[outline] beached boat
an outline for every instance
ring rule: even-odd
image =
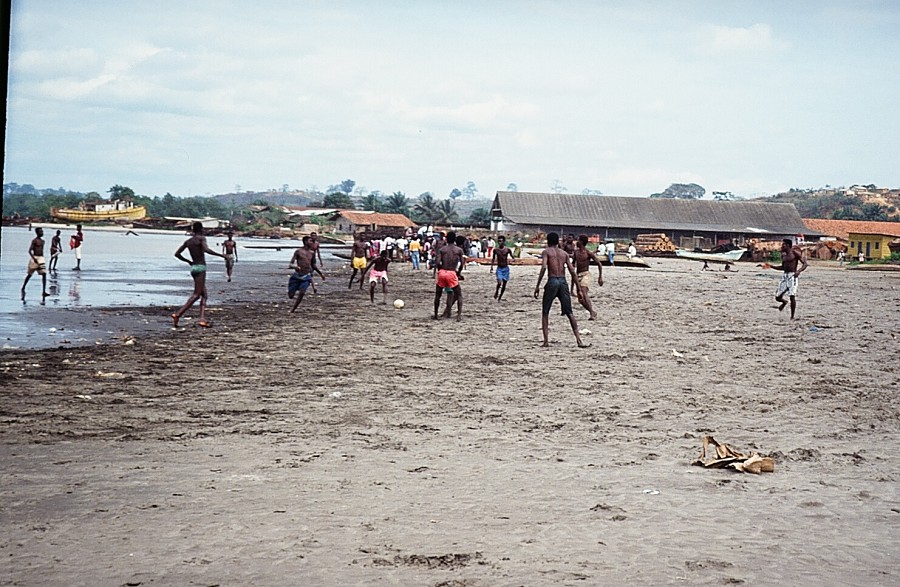
[[[677,249],[675,252],[677,257],[702,261],[722,263],[732,263],[739,260],[748,249],[736,249],[718,253],[700,252]]]
[[[513,258],[509,259],[509,264],[516,266],[538,266],[542,264],[542,258],[530,256],[524,256],[519,258]],[[478,258],[474,257],[466,257],[466,263],[476,263],[480,265],[490,265],[492,260],[491,258],[481,257]]]
[[[133,202],[124,200],[114,200],[106,202],[82,202],[78,208],[51,208],[51,217],[70,222],[86,222],[132,220],[140,219],[146,217],[146,208],[142,206],[135,206]]]

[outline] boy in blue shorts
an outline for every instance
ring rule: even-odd
[[[294,313],[302,300],[307,290],[312,283],[313,275],[313,270],[316,269],[313,264],[315,252],[309,245],[310,236],[303,236],[303,246],[295,250],[289,266],[294,272],[289,279],[288,288],[288,297],[295,300],[290,312]],[[324,282],[325,277],[319,272]]]
[[[497,264],[496,278],[497,276],[497,284],[494,295],[494,300],[501,301],[503,295],[510,277],[509,261],[513,256],[513,251],[506,246],[506,241],[505,236],[498,237],[498,246],[494,248],[492,256],[491,266],[491,273],[493,270],[495,260]]]

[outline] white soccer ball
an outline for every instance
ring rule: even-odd
[[[402,309],[405,305],[404,301],[400,299],[398,299],[393,302],[394,307],[397,309]]]

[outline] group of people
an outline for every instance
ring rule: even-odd
[[[547,279],[542,298],[542,324],[543,346],[549,346],[549,316],[555,300],[559,300],[562,312],[568,319],[578,346],[583,348],[591,345],[582,340],[571,302],[571,294],[575,294],[579,302],[590,314],[590,321],[598,317],[589,295],[592,279],[590,269],[592,263],[598,267],[597,286],[603,286],[602,262],[598,254],[588,248],[589,237],[581,234],[577,239],[567,238],[562,248],[559,234],[552,232],[547,235],[547,245],[541,254],[542,262],[534,292],[535,299],[539,298],[541,284],[546,274]],[[435,281],[433,319],[449,318],[455,304],[457,321],[462,319],[463,295],[461,284],[466,263],[466,237],[452,232],[437,234],[427,239]],[[204,317],[207,297],[205,281],[205,254],[225,258],[227,275],[230,282],[234,263],[237,259],[237,248],[229,232],[221,254],[210,249],[203,234],[202,223],[193,224],[193,235],[174,253],[178,259],[189,264],[194,282],[194,291],[187,301],[172,317],[176,328],[181,317],[196,301],[200,300],[200,327],[210,326]],[[368,273],[369,300],[374,304],[376,287],[381,285],[383,305],[387,303],[389,266],[393,262],[391,248],[385,247],[372,256],[372,245],[357,234],[351,249],[351,273],[347,288],[352,288],[357,275],[361,291]],[[294,301],[290,311],[295,313],[309,287],[315,290],[314,275],[318,274],[323,281],[327,278],[319,268],[322,258],[316,232],[302,238],[302,246],[295,250],[288,267],[293,270],[288,282],[288,297]],[[782,247],[782,264],[770,268],[784,271],[775,296],[781,311],[790,303],[791,318],[795,317],[798,277],[808,266],[800,248],[785,238]],[[491,249],[490,273],[495,273],[497,282],[493,298],[501,302],[510,278],[510,265],[515,253],[507,246],[505,236],[500,236]],[[29,251],[36,265],[43,252],[42,230],[38,234]],[[414,238],[407,244],[416,258],[421,251],[419,238]],[[439,308],[446,293],[446,307],[442,313]],[[182,255],[185,249],[190,253],[190,260]],[[571,285],[566,279],[566,272],[571,276]],[[418,269],[419,258],[415,260],[414,269]]]
[[[29,258],[26,276],[21,291],[21,298],[24,302],[26,295],[26,287],[32,276],[36,273],[42,277],[42,301],[49,296],[46,277],[48,272],[56,272],[59,258],[63,251],[61,230],[56,230],[56,234],[52,237],[50,245],[50,262],[46,261],[44,254],[45,241],[43,239],[43,227],[35,227],[35,237],[30,241],[28,250]],[[77,224],[75,233],[71,235],[69,244],[75,255],[76,265],[72,270],[81,271],[82,245],[84,238],[82,224]]]

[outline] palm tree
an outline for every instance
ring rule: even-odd
[[[398,191],[391,194],[387,199],[384,205],[384,209],[386,212],[400,214],[409,215],[409,202],[407,197],[403,193]]]
[[[377,212],[381,212],[383,208],[383,204],[377,194],[373,193],[369,193],[362,199],[361,204],[362,209]]]
[[[419,201],[415,204],[414,209],[417,216],[417,220],[429,224],[433,224],[435,220],[439,216],[438,209],[438,205],[431,192],[425,192],[419,195]]]
[[[451,224],[459,220],[459,215],[455,208],[455,201],[449,200],[442,200],[438,206],[438,221],[444,224]]]

